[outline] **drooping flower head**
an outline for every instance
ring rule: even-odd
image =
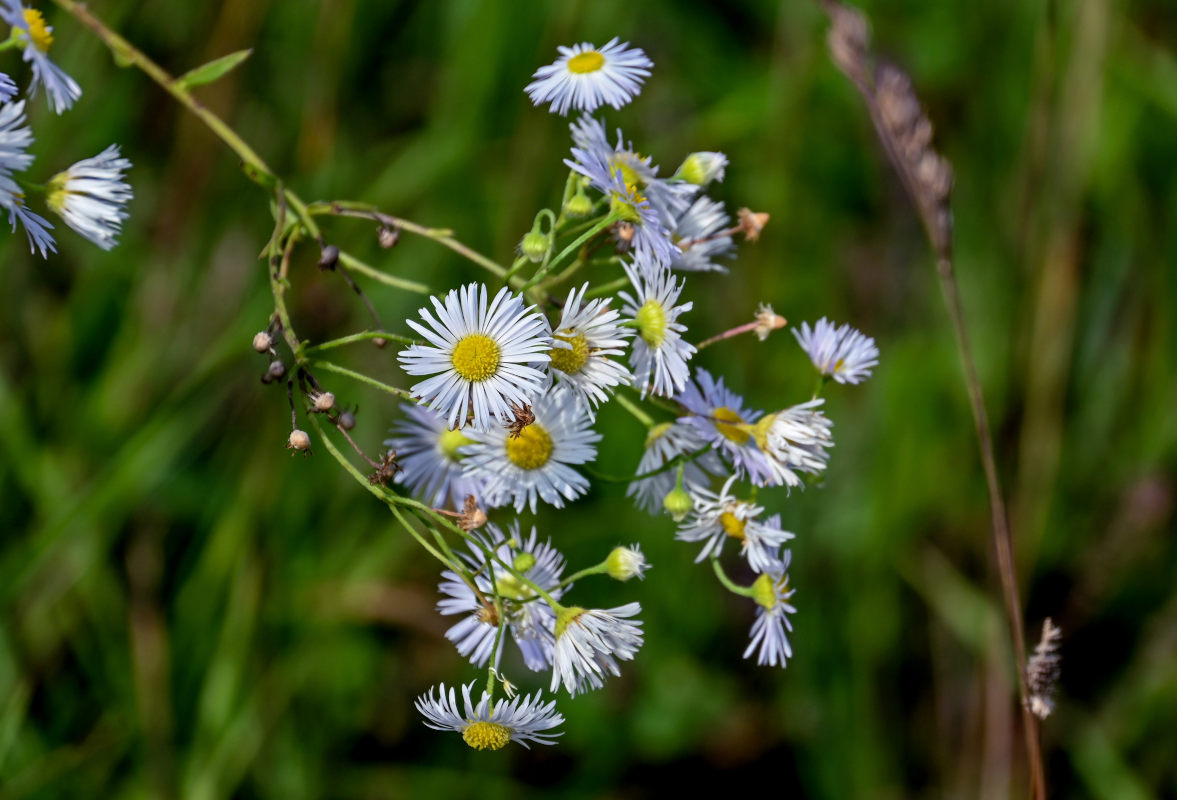
[[[7,210],[14,233],[19,223],[24,227],[32,252],[40,251],[43,257],[56,250],[55,240],[49,232],[53,227],[49,222],[26,207],[23,190],[14,178],[14,174],[25,171],[32,163],[34,157],[26,151],[33,140],[31,129],[25,124],[25,100],[0,106],[0,208]]]
[[[395,481],[406,486],[419,498],[433,506],[444,506],[448,500],[455,509],[460,509],[466,496],[473,495],[478,503],[482,501],[482,489],[479,481],[470,478],[463,473],[461,447],[473,442],[459,429],[450,430],[444,417],[429,407],[402,403],[401,408],[406,417],[397,422],[384,444],[396,451],[397,461],[402,470],[396,474]]]
[[[444,303],[431,296],[436,317],[423,307],[419,312],[428,327],[408,319],[407,324],[428,341],[429,345],[412,345],[398,354],[403,370],[412,375],[433,375],[413,386],[411,392],[446,417],[449,427],[462,427],[470,423],[477,429],[488,429],[496,419],[507,423],[516,416],[511,407],[529,405],[542,392],[546,377],[539,367],[548,362],[552,341],[545,318],[532,307],[525,308],[522,297],[503,287],[488,305],[486,285],[473,283],[445,295]]]
[[[784,550],[780,559],[773,562],[757,579],[752,586],[754,599],[757,604],[756,616],[750,632],[750,642],[743,655],[746,659],[756,652],[758,664],[785,667],[787,659],[793,657],[788,635],[793,631],[789,615],[796,613],[796,608],[789,602],[795,591],[789,585],[787,572],[791,558],[791,551]]]
[[[701,486],[690,487],[695,507],[677,531],[676,538],[683,541],[704,542],[704,546],[696,559],[697,563],[709,557],[719,557],[726,540],[733,539],[740,543],[742,555],[755,572],[765,572],[776,560],[778,551],[785,541],[794,538],[794,534],[781,529],[778,514],[765,521],[758,520],[764,507],[737,498],[730,490],[736,476],[732,475],[717,494]]]
[[[617,660],[632,660],[643,643],[641,622],[629,619],[641,612],[640,604],[636,602],[612,609],[603,610],[572,607],[564,609],[557,618],[552,680],[550,692],[562,684],[571,695],[602,687],[606,674],[621,675]]]
[[[31,64],[33,71],[33,78],[29,91],[30,96],[35,95],[39,86],[44,85],[51,107],[59,115],[69,109],[82,93],[80,86],[48,57],[48,52],[54,40],[52,27],[46,24],[40,11],[24,7],[22,0],[0,0],[0,16],[24,42],[23,59]]]
[[[676,421],[656,424],[648,430],[645,447],[636,472],[638,476],[654,471],[680,455],[694,453],[706,447],[707,443],[694,428]],[[664,498],[674,488],[676,481],[676,470],[668,469],[630,482],[627,488],[627,496],[634,496],[637,507],[652,514],[661,513]],[[709,452],[684,464],[684,479],[687,483],[703,485],[709,482],[707,472],[718,474],[723,468],[715,452]]]
[[[577,498],[587,490],[590,482],[572,467],[595,460],[601,435],[590,429],[591,421],[572,390],[557,384],[531,407],[535,420],[514,435],[504,428],[496,426],[484,431],[470,431],[474,443],[461,449],[467,457],[463,462],[467,475],[483,483],[488,504],[494,506],[513,504],[517,512],[528,506],[534,513],[539,499],[561,509],[565,501]]]
[[[721,233],[729,228],[730,221],[723,204],[704,195],[699,197],[680,215],[676,218],[671,228],[671,238],[681,251],[670,264],[673,269],[684,271],[714,271],[726,273],[728,268],[716,262],[721,258],[730,256],[735,248],[731,235]]]
[[[490,658],[499,626],[504,624],[522,653],[526,666],[533,671],[542,671],[551,664],[554,643],[555,613],[547,602],[537,597],[535,590],[505,570],[500,564],[487,562],[486,549],[557,600],[572,586],[558,588],[565,565],[564,557],[547,541],[539,542],[534,526],[526,539],[520,535],[519,523],[515,520],[509,528],[509,537],[493,523],[487,525],[485,532],[471,534],[486,550],[472,543],[469,552],[460,554],[472,571],[482,599],[453,571],[444,571],[439,589],[445,596],[437,605],[443,615],[464,614],[464,618],[448,630],[445,636],[456,644],[459,653],[478,666],[484,666]],[[500,598],[501,617],[492,602],[496,592]]]
[[[723,182],[728,159],[724,153],[710,151],[693,152],[685,159],[676,171],[674,177],[687,181],[701,187],[705,187],[713,181]]]
[[[624,292],[619,293],[625,304],[623,311],[634,320],[638,334],[634,341],[630,359],[635,385],[643,398],[647,393],[669,397],[682,390],[690,376],[687,362],[697,350],[681,336],[688,328],[677,321],[678,317],[693,307],[692,301],[676,306],[684,284],[677,282],[670,269],[659,262],[637,256],[632,264],[625,264],[624,268],[635,290],[634,296]]]
[[[551,370],[562,382],[573,389],[591,419],[595,408],[607,400],[614,387],[632,382],[632,377],[624,365],[607,357],[624,354],[625,340],[634,334],[617,323],[621,312],[609,307],[610,298],[599,298],[583,302],[589,285],[585,283],[579,290],[573,288],[570,292],[554,331],[555,347],[549,352]]]
[[[506,699],[500,698],[491,705],[491,696],[484,691],[477,704],[472,703],[471,692],[474,682],[462,686],[463,706],[459,707],[454,688],[447,690],[444,684],[430,689],[427,695],[420,696],[415,703],[416,708],[425,718],[425,725],[436,730],[451,730],[462,734],[463,740],[473,749],[500,750],[513,740],[527,748],[529,742],[546,745],[555,744],[554,738],[562,734],[551,730],[564,722],[563,716],[555,710],[555,700],[543,703],[541,693]]]
[[[793,334],[819,373],[840,383],[858,384],[870,376],[872,368],[878,364],[879,351],[873,339],[846,324],[839,326],[823,317],[812,328],[804,321],[799,330],[794,329]]]
[[[124,172],[132,167],[131,162],[120,156],[118,145],[111,145],[95,157],[81,160],[49,180],[46,200],[49,208],[62,217],[68,226],[104,250],[111,250],[116,244],[123,220],[129,217],[124,207],[132,199],[132,188],[123,179]]]
[[[640,48],[629,48],[628,42],[622,43],[615,37],[600,49],[587,42],[570,47],[558,46],[560,57],[552,64],[539,68],[525,90],[536,106],[550,101],[550,111],[564,115],[572,108],[591,112],[605,103],[618,110],[640,93],[644,79],[649,76],[653,63]]]
[[[682,423],[694,426],[704,440],[713,445],[723,458],[731,462],[737,476],[747,475],[749,480],[759,486],[774,485],[782,482],[775,473],[767,455],[759,447],[753,435],[751,423],[761,416],[759,411],[747,408],[742,397],[724,386],[723,378],[713,379],[708,371],[700,367],[695,370],[694,380],[688,382],[675,399],[691,413],[681,418]]]
[[[819,410],[825,399],[817,398],[780,411],[764,415],[751,429],[753,437],[761,451],[766,454],[774,476],[774,483],[796,487],[804,484],[796,472],[819,474],[826,468],[829,456],[827,449],[833,446],[832,422]]]

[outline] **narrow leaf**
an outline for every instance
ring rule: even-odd
[[[252,49],[245,49],[218,58],[194,69],[177,78],[175,83],[180,86],[186,88],[208,84],[214,82],[246,60],[252,53]]]

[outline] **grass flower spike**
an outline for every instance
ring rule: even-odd
[[[451,730],[462,734],[462,738],[471,748],[479,750],[500,750],[513,740],[527,748],[529,741],[537,744],[550,745],[555,743],[554,738],[560,735],[551,730],[564,722],[563,716],[555,710],[555,700],[544,703],[540,693],[495,701],[484,691],[477,704],[473,704],[470,692],[474,682],[461,687],[463,706],[459,706],[454,688],[440,684],[435,698],[433,689],[416,700],[416,708],[425,718],[425,725],[436,730]]]
[[[878,364],[879,351],[873,338],[866,336],[848,324],[837,326],[823,317],[812,328],[804,321],[799,330],[794,329],[793,334],[820,374],[843,384],[857,384],[870,377],[872,368]]]
[[[123,220],[128,217],[125,207],[132,197],[132,189],[123,179],[124,172],[132,167],[131,162],[120,156],[118,145],[111,145],[98,155],[75,163],[65,171],[54,176],[48,183],[47,204],[72,229],[104,250],[111,250],[116,244]]]
[[[550,102],[550,112],[566,115],[570,109],[592,111],[604,104],[620,109],[640,93],[644,79],[649,76],[653,63],[640,48],[629,48],[628,43],[620,43],[616,36],[600,49],[588,43],[558,47],[560,57],[553,63],[537,70],[525,91],[536,106]]]
[[[29,91],[30,96],[35,95],[39,86],[44,85],[51,106],[56,114],[60,114],[69,109],[82,93],[80,86],[48,57],[48,53],[54,40],[52,28],[46,24],[40,10],[25,8],[21,0],[0,0],[0,15],[24,41],[23,59],[31,64],[33,71],[33,78]]]
[[[472,424],[477,429],[488,429],[496,419],[505,423],[515,418],[511,406],[530,405],[543,389],[545,376],[539,367],[548,362],[552,341],[545,318],[504,286],[488,304],[486,285],[473,283],[445,295],[444,303],[431,296],[436,318],[424,307],[418,311],[428,327],[408,319],[407,324],[428,341],[429,345],[413,345],[401,351],[398,358],[407,374],[433,376],[412,386],[412,393],[443,415],[451,428]]]

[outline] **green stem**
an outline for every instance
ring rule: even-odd
[[[620,220],[620,215],[616,213],[611,213],[599,221],[568,245],[549,263],[540,268],[522,288],[525,292],[537,283],[551,270],[561,265],[565,259],[575,252],[586,242],[598,233]]]
[[[354,379],[399,398],[412,401],[413,397],[409,391],[387,384],[363,374],[328,361],[316,360],[309,360],[306,365],[315,368],[320,369]]]
[[[396,288],[424,295],[432,294],[433,290],[425,284],[418,282],[392,276],[373,267],[348,253],[341,251],[339,255],[339,260],[345,267],[383,284]]]
[[[607,562],[602,562],[601,564],[583,569],[567,577],[560,581],[556,588],[562,589],[570,585],[577,580],[589,576],[601,574],[606,574],[608,569]]]
[[[749,598],[753,597],[753,591],[751,587],[743,587],[736,584],[727,576],[717,557],[712,557],[711,561],[716,577],[723,586],[735,594]]]
[[[653,418],[649,415],[635,403],[622,394],[619,393],[614,396],[618,403],[648,428],[656,424]]]
[[[310,354],[335,348],[362,341],[373,340],[384,340],[400,342],[407,345],[424,344],[424,343],[410,337],[383,331],[363,331],[323,342],[318,344],[304,346],[301,351],[305,354]]]
[[[828,376],[819,373],[813,392],[812,399],[817,399],[821,394],[825,385],[829,380]]]
[[[599,285],[586,292],[585,297],[589,299],[611,294],[620,289],[630,286],[631,282],[628,277],[623,277],[613,281]]]

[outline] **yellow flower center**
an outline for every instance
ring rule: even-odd
[[[575,623],[586,610],[582,607],[568,607],[563,609],[558,613],[554,629],[554,635],[557,640],[563,636],[569,625]]]
[[[454,369],[460,377],[471,382],[479,382],[487,380],[495,375],[500,362],[501,351],[497,343],[487,335],[479,333],[473,333],[462,338],[454,348],[451,358]]]
[[[509,574],[503,574],[501,575],[496,575],[495,585],[499,595],[502,597],[520,602],[528,600],[536,596],[533,590],[514,576]]]
[[[500,750],[510,741],[511,729],[501,724],[487,721],[470,722],[462,733],[463,740],[472,748],[478,750],[488,749],[493,750]]]
[[[627,152],[616,155],[610,159],[610,164],[613,169],[621,173],[622,179],[626,186],[636,193],[637,188],[645,183],[629,159],[635,156]],[[639,195],[638,199],[642,199]]]
[[[754,582],[751,587],[752,591],[752,596],[755,602],[767,609],[773,608],[777,602],[777,595],[771,577],[767,574],[761,574]]]
[[[460,447],[473,443],[473,441],[467,437],[459,430],[446,430],[440,436],[438,440],[438,446],[445,458],[452,462],[458,462],[462,456],[459,451]]]
[[[590,50],[578,54],[569,59],[567,66],[570,72],[577,74],[583,74],[595,72],[601,69],[605,63],[605,59],[603,55],[596,51]]]
[[[640,336],[651,347],[659,347],[665,338],[666,324],[666,315],[663,306],[654,299],[648,299],[639,309],[635,318]]]
[[[554,348],[549,352],[552,367],[569,375],[579,373],[586,364],[589,357],[589,348],[586,338],[583,333],[568,333],[556,333],[555,338],[571,345],[571,349],[559,348]]]
[[[714,410],[712,414],[717,429],[721,435],[737,444],[743,445],[751,438],[749,432],[744,429],[742,417],[732,409],[722,406]]]
[[[719,516],[719,521],[724,530],[727,535],[742,541],[745,537],[746,520],[741,519],[731,512],[725,511]]]
[[[25,9],[23,13],[24,20],[27,26],[27,35],[32,44],[42,53],[47,53],[53,41],[52,32],[46,24],[40,11],[32,9]]]
[[[673,423],[669,422],[665,422],[654,425],[649,430],[645,442],[645,448],[649,448],[655,441],[663,436],[672,427]]]
[[[533,470],[541,468],[549,461],[553,451],[553,443],[551,437],[545,429],[537,423],[533,423],[523,429],[519,436],[515,438],[508,437],[506,441],[506,453],[509,460],[523,470]]]

